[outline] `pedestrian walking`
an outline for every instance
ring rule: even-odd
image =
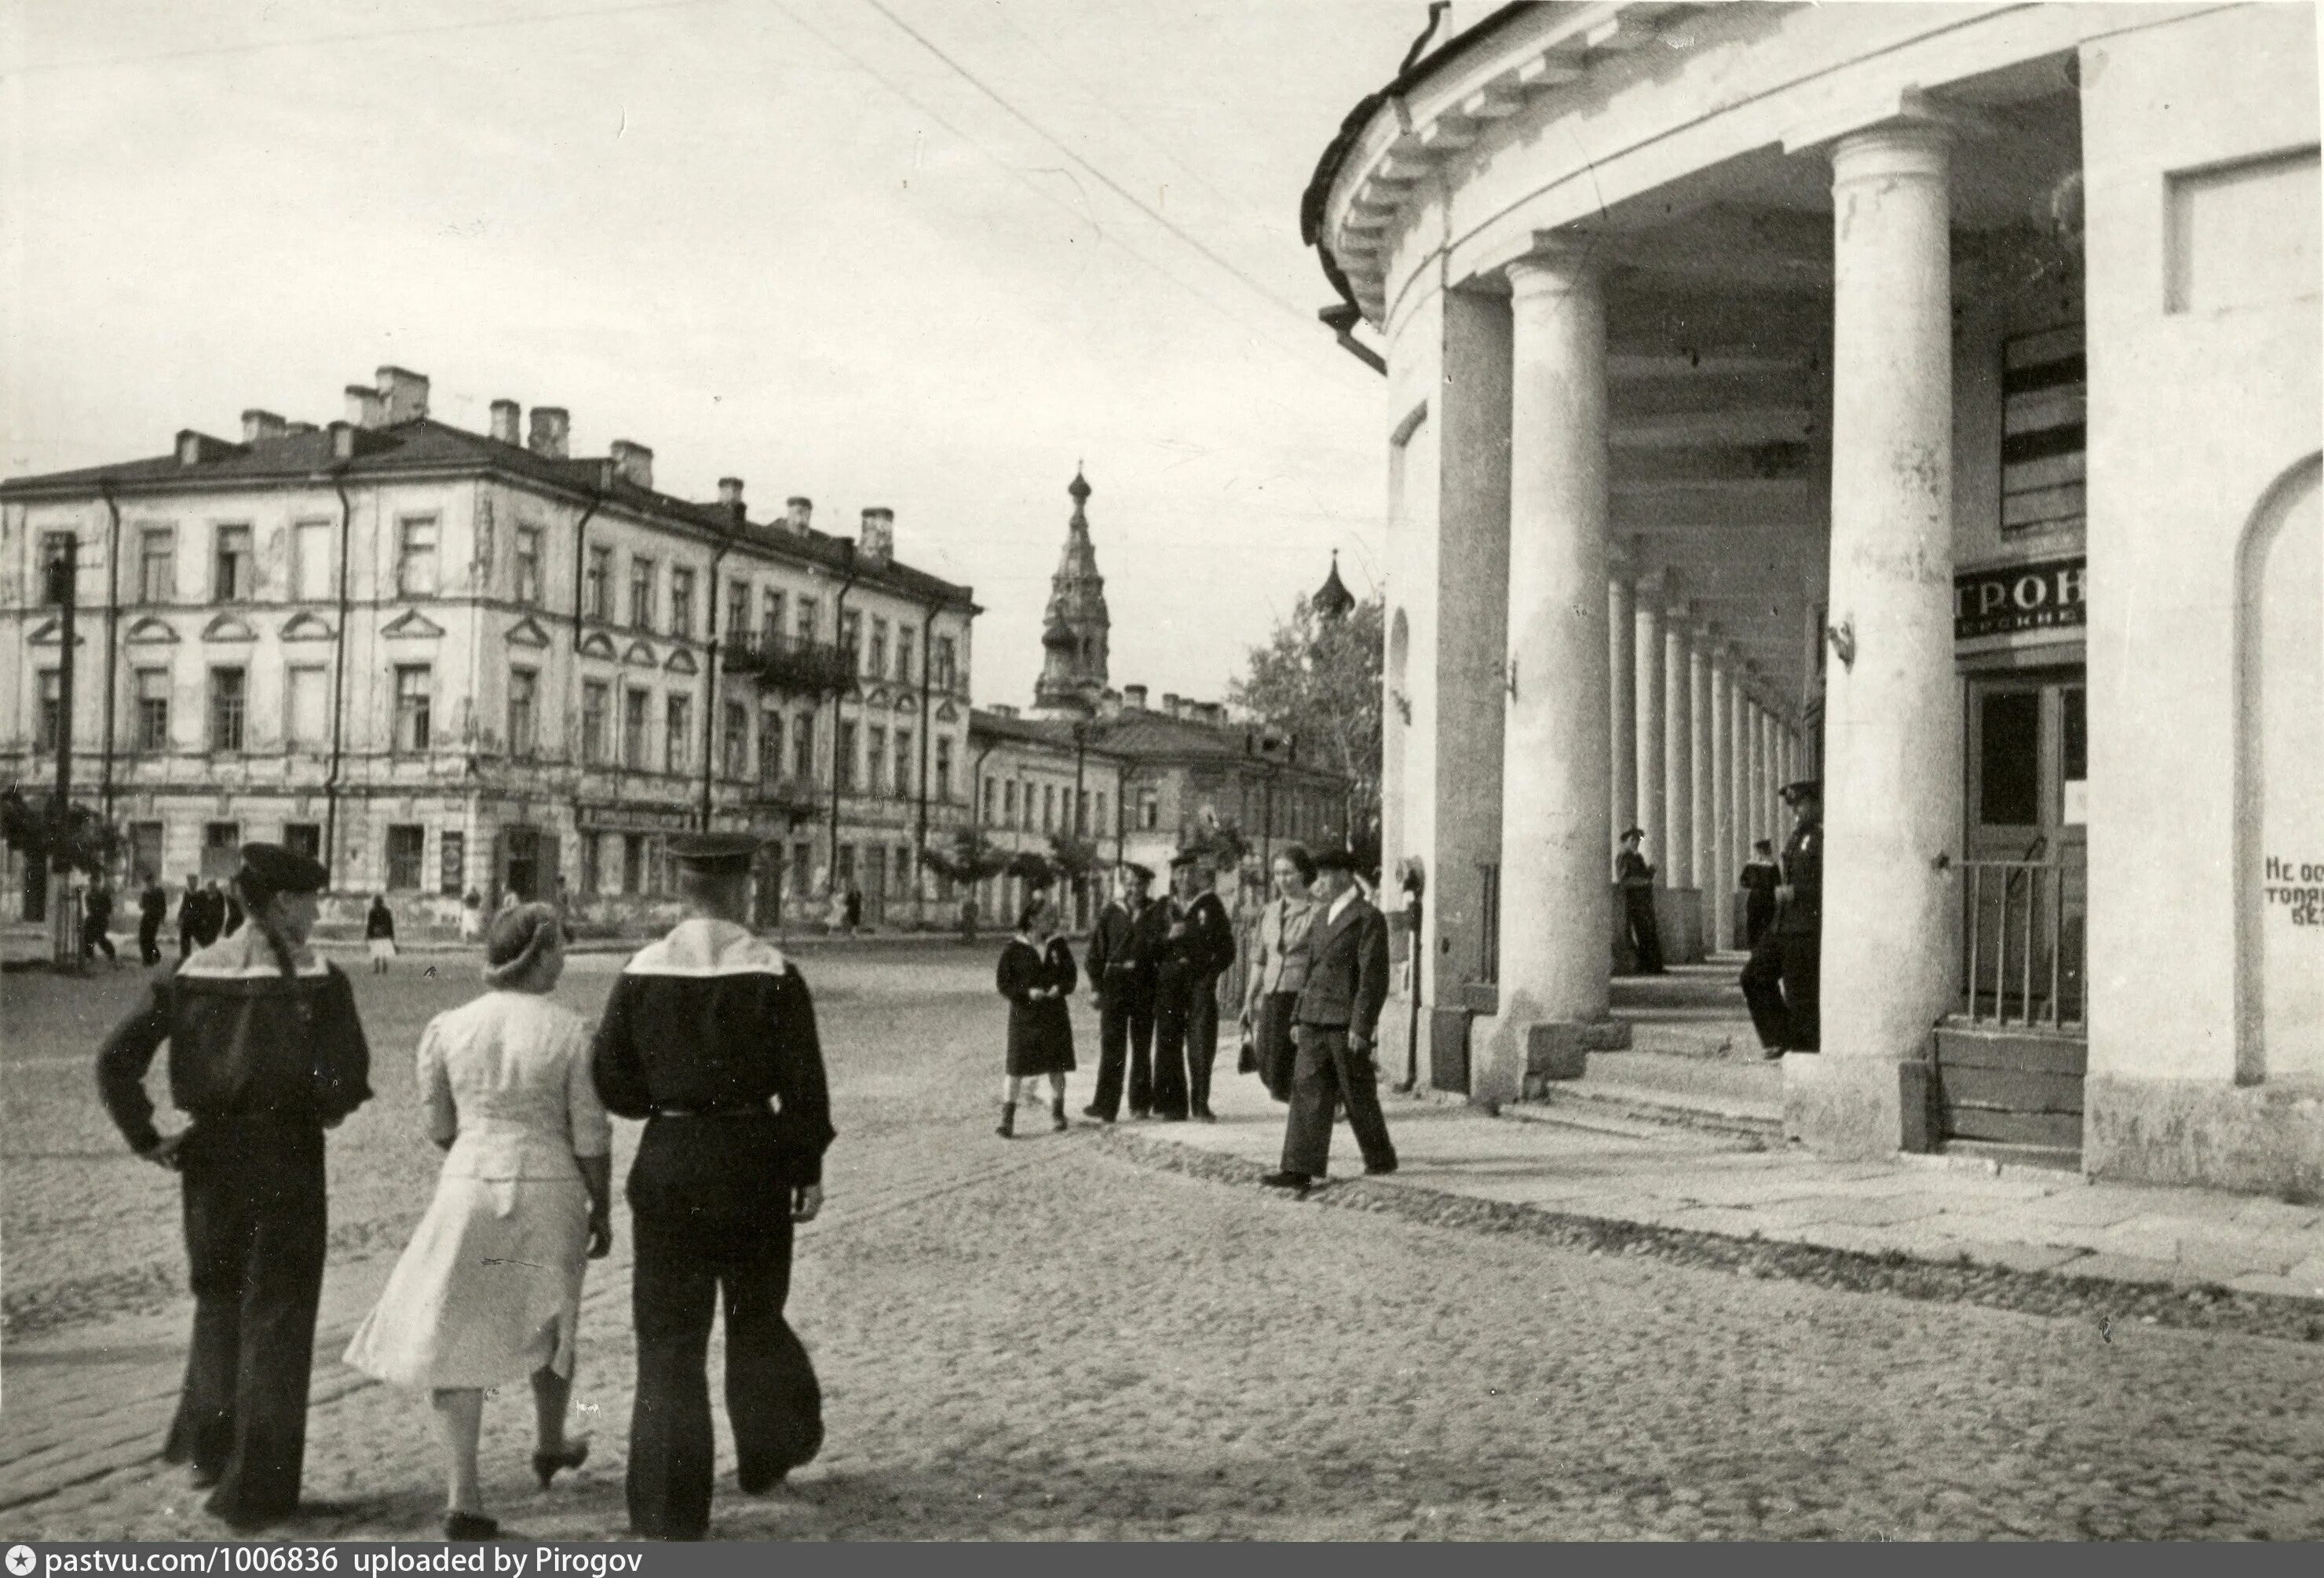
[[[242,1531],[289,1518],[298,1506],[314,1330],[327,1247],[325,1135],[368,1098],[368,1050],[346,977],[307,947],[326,873],[314,860],[272,844],[244,845],[236,883],[254,924],[207,947],[150,983],[142,1001],[107,1038],[97,1058],[98,1086],[108,1112],[135,1153],[181,1176],[184,1230],[196,1308],[184,1390],[162,1453],[166,1462],[191,1463],[194,1485],[211,1488],[208,1509]],[[143,1078],[161,1042],[169,1042],[171,1101],[192,1121],[169,1137],[156,1130]]]
[[[459,940],[465,945],[478,942],[483,938],[484,924],[483,899],[480,892],[472,888],[464,895],[459,920]]]
[[[159,963],[162,955],[159,938],[161,927],[167,919],[169,908],[166,891],[153,873],[143,873],[143,886],[140,897],[140,927],[138,936],[142,964],[149,967]]]
[[[833,935],[844,935],[848,923],[847,894],[835,886],[827,895],[825,911],[825,926],[827,933]]]
[[[1625,922],[1634,955],[1635,974],[1657,974],[1665,973],[1655,906],[1655,868],[1642,854],[1643,829],[1634,826],[1623,833],[1614,877],[1623,894]]]
[[[542,1486],[587,1459],[587,1439],[567,1440],[565,1423],[576,1364],[576,1333],[586,1262],[610,1250],[610,1123],[591,1079],[587,1028],[580,1017],[548,1000],[564,969],[564,937],[552,906],[529,903],[496,919],[486,946],[485,993],[429,1021],[419,1042],[418,1079],[422,1122],[430,1140],[447,1152],[433,1200],[344,1357],[349,1366],[393,1386],[429,1391],[448,1475],[445,1537],[456,1541],[494,1538],[501,1530],[484,1509],[477,1462],[484,1389],[529,1379],[537,1424],[531,1469]]]
[[[959,909],[960,940],[964,946],[973,946],[976,939],[980,914],[977,901],[973,894],[964,900]]]
[[[95,952],[102,950],[112,967],[117,968],[119,961],[115,948],[110,939],[109,929],[114,906],[114,896],[103,875],[92,878],[85,895],[81,930],[81,956],[84,961],[93,958]]]
[[[1369,1175],[1393,1173],[1398,1165],[1378,1098],[1377,1023],[1388,992],[1388,953],[1385,918],[1354,890],[1355,856],[1336,848],[1316,855],[1314,899],[1319,909],[1308,937],[1310,970],[1296,1005],[1298,1050],[1280,1169],[1262,1180],[1268,1186],[1304,1193],[1327,1173],[1328,1152],[1338,1108],[1343,1103]]]
[[[812,999],[797,968],[745,927],[755,840],[745,835],[698,834],[670,838],[684,918],[665,937],[634,955],[614,983],[591,1050],[592,1071],[599,1094],[613,1115],[648,1121],[627,1185],[634,1232],[632,1304],[638,1364],[627,1474],[627,1506],[632,1532],[655,1538],[699,1539],[708,1529],[715,1450],[706,1365],[707,1336],[723,1295],[725,1325],[725,1396],[742,1490],[761,1494],[816,1453],[823,1439],[820,1389],[807,1352],[782,1315],[791,1273],[793,1230],[820,1212],[822,1158],[834,1136]]]
[[[1742,973],[1740,984],[1766,1057],[1780,1057],[1785,1051],[1813,1052],[1820,1050],[1821,838],[1821,784],[1817,780],[1803,780],[1785,786],[1780,793],[1797,818],[1782,856],[1783,883],[1775,890],[1776,909],[1771,927],[1755,947]]]
[[[1149,1116],[1155,1101],[1152,1052],[1155,1026],[1156,971],[1164,931],[1162,909],[1147,898],[1153,874],[1150,868],[1132,863],[1120,866],[1117,878],[1119,896],[1102,910],[1089,941],[1088,971],[1093,1000],[1100,1013],[1101,1048],[1096,1090],[1084,1115],[1108,1123],[1117,1121],[1123,1098],[1125,1071],[1129,1110],[1133,1119]]]
[[[211,895],[211,909],[219,927],[218,936],[232,936],[242,928],[247,917],[237,892],[232,887],[223,888],[214,880],[209,885]]]
[[[366,912],[364,932],[373,974],[386,974],[397,952],[393,914],[387,905],[383,894],[375,894]],[[504,910],[503,915],[511,914],[513,910]]]
[[[1218,1038],[1217,985],[1220,975],[1234,960],[1236,944],[1231,921],[1216,892],[1214,870],[1198,852],[1184,851],[1172,860],[1173,894],[1164,901],[1163,940],[1156,959],[1154,1112],[1163,1121],[1214,1121],[1208,1101]]]
[[[1277,1103],[1289,1103],[1296,1062],[1295,1009],[1310,971],[1309,937],[1314,912],[1309,891],[1316,872],[1315,862],[1302,844],[1291,844],[1274,853],[1269,867],[1277,895],[1259,914],[1254,959],[1240,1018],[1244,1032],[1252,1038],[1259,1076]]]
[[[1000,1137],[1012,1138],[1018,1104],[1033,1094],[1037,1081],[1046,1079],[1051,1094],[1050,1110],[1054,1131],[1065,1130],[1067,1076],[1076,1066],[1067,1001],[1079,974],[1070,946],[1062,936],[1060,909],[1046,890],[1038,892],[1023,906],[1014,937],[1003,948],[996,971],[996,987],[1010,1003]]]
[[[1753,858],[1744,865],[1737,882],[1746,894],[1745,918],[1745,948],[1756,949],[1772,924],[1776,906],[1776,893],[1783,877],[1773,857],[1769,840],[1755,840]]]
[[[863,895],[852,882],[847,888],[844,898],[844,918],[846,935],[853,937],[862,926],[863,911]]]
[[[213,892],[198,875],[189,875],[178,910],[180,961],[218,939],[225,913],[221,903],[213,912],[212,904]]]

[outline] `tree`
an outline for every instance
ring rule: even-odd
[[[991,844],[978,829],[964,828],[956,830],[946,845],[927,847],[922,855],[924,865],[954,882],[973,885],[1008,869],[1011,858],[1010,853]]]
[[[29,795],[14,785],[0,792],[0,838],[22,855],[52,866],[60,854],[70,867],[95,877],[108,869],[124,842],[119,831],[89,807],[76,805],[66,807],[60,817],[54,795],[38,792]]]
[[[1069,883],[1078,884],[1099,868],[1102,863],[1100,848],[1094,842],[1061,831],[1050,835],[1048,863],[1060,879]]]
[[[1348,822],[1351,837],[1360,838],[1379,825],[1380,796],[1384,603],[1377,593],[1339,618],[1325,617],[1308,595],[1297,598],[1290,619],[1278,623],[1267,645],[1251,648],[1248,675],[1230,685],[1229,700],[1300,744],[1303,758],[1342,775],[1349,781]]]

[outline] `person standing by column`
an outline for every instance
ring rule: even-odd
[[[365,935],[373,974],[386,974],[396,954],[394,918],[383,894],[375,894],[367,910],[365,921]]]
[[[1378,1098],[1377,1021],[1388,993],[1388,950],[1385,918],[1355,891],[1355,857],[1349,851],[1333,849],[1316,854],[1314,900],[1318,909],[1309,934],[1310,970],[1296,1009],[1299,1047],[1280,1169],[1262,1180],[1267,1186],[1303,1193],[1326,1175],[1330,1143],[1338,1108],[1343,1103],[1369,1175],[1396,1172],[1397,1161]]]
[[[1777,890],[1782,881],[1781,872],[1773,857],[1770,842],[1762,838],[1754,843],[1752,859],[1741,869],[1737,883],[1747,894],[1745,918],[1745,944],[1747,950],[1756,950],[1772,923],[1775,912]]]
[[[327,1249],[325,1134],[368,1099],[368,1048],[346,977],[307,948],[326,872],[314,860],[274,844],[244,845],[236,884],[253,923],[152,981],[142,1001],[107,1038],[97,1057],[97,1083],[107,1112],[138,1156],[180,1175],[195,1321],[181,1400],[161,1454],[168,1463],[191,1463],[194,1486],[212,1488],[207,1508],[241,1532],[288,1518],[298,1508],[313,1339]],[[162,1041],[169,1041],[171,1099],[192,1121],[168,1137],[156,1130],[143,1077]]]
[[[1622,846],[1614,878],[1622,891],[1625,908],[1625,922],[1634,955],[1634,974],[1661,974],[1665,970],[1655,907],[1655,868],[1640,852],[1645,830],[1633,825],[1621,835]]]
[[[161,960],[161,951],[159,940],[161,929],[168,917],[168,902],[166,893],[154,873],[146,872],[140,896],[140,919],[139,940],[142,963],[150,967]]]
[[[1185,851],[1172,860],[1173,895],[1164,902],[1163,937],[1157,958],[1156,977],[1154,1111],[1163,1121],[1213,1121],[1208,1100],[1218,1029],[1217,985],[1220,974],[1233,962],[1235,948],[1232,924],[1214,890],[1215,878],[1207,862],[1194,851]]]
[[[1820,1051],[1820,972],[1821,900],[1821,783],[1815,780],[1803,780],[1784,786],[1780,795],[1798,817],[1782,857],[1783,884],[1776,889],[1776,909],[1773,924],[1755,949],[1739,980],[1766,1056],[1772,1058],[1789,1051]]]
[[[1269,1094],[1280,1103],[1290,1101],[1296,1051],[1294,1036],[1294,1012],[1309,972],[1308,941],[1314,911],[1309,891],[1316,872],[1315,862],[1302,844],[1283,845],[1271,858],[1271,873],[1279,896],[1262,910],[1257,928],[1255,955],[1240,1016],[1242,1026],[1256,1044],[1258,1072]]]
[[[1101,1050],[1096,1090],[1084,1115],[1104,1122],[1116,1121],[1122,1102],[1126,1062],[1129,1111],[1132,1118],[1148,1117],[1154,1104],[1152,1052],[1155,1024],[1156,967],[1163,937],[1164,919],[1161,908],[1148,901],[1152,870],[1140,864],[1126,863],[1119,870],[1120,896],[1102,911],[1089,944],[1088,968],[1093,1001],[1100,1010]]]
[[[723,1295],[725,1323],[725,1394],[742,1490],[760,1495],[818,1453],[823,1438],[820,1388],[806,1351],[784,1318],[796,1227],[820,1213],[822,1158],[835,1137],[812,998],[798,969],[746,927],[754,837],[707,832],[669,839],[684,918],[669,934],[633,955],[614,984],[591,1048],[591,1075],[608,1112],[648,1122],[625,1186],[633,1221],[632,1309],[639,1361],[625,1490],[631,1529],[649,1538],[698,1540],[708,1531],[715,1453],[706,1365],[710,1327]]]

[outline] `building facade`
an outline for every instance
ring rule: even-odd
[[[78,801],[97,805],[130,835],[123,878],[151,871],[174,884],[248,839],[278,839],[325,860],[337,894],[384,891],[408,917],[450,924],[466,895],[562,899],[579,921],[613,928],[669,915],[664,841],[672,831],[749,828],[768,838],[757,905],[770,924],[853,884],[872,915],[911,921],[936,912],[916,852],[966,819],[972,595],[895,560],[893,514],[868,509],[853,540],[815,531],[805,498],[770,522],[749,520],[740,479],[724,479],[717,502],[694,503],[654,489],[650,449],[619,440],[602,459],[570,457],[567,412],[537,406],[522,436],[514,401],[495,401],[490,434],[472,434],[429,417],[427,378],[386,367],[327,429],[248,411],[239,443],[182,432],[171,456],[0,484],[0,639],[16,659],[0,692],[0,776],[39,793],[69,744]],[[78,610],[70,723],[62,716],[59,610],[40,602],[39,567],[75,539]],[[11,887],[32,902],[44,883],[12,855]]]
[[[1837,1154],[1996,1145],[2116,1177],[2278,1190],[2324,1186],[2323,890],[2324,660],[2324,550],[2319,548],[2319,123],[2314,14],[2300,5],[1462,6],[1327,147],[1302,214],[1332,283],[1386,341],[1390,504],[1385,844],[1428,873],[1420,1031],[1438,1084],[1506,1100],[1621,1038],[1608,1015],[1609,841],[1636,819],[1681,925],[1731,937],[1732,878],[1755,837],[1783,838],[1776,787],[1820,772],[1826,802],[1821,1054],[1784,1059],[1786,1123],[1794,1139]]]

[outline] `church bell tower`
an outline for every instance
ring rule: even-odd
[[[1093,490],[1079,470],[1067,490],[1074,502],[1066,539],[1046,610],[1042,640],[1046,660],[1035,693],[1035,715],[1059,717],[1093,716],[1107,684],[1110,620],[1085,512],[1085,503]]]

